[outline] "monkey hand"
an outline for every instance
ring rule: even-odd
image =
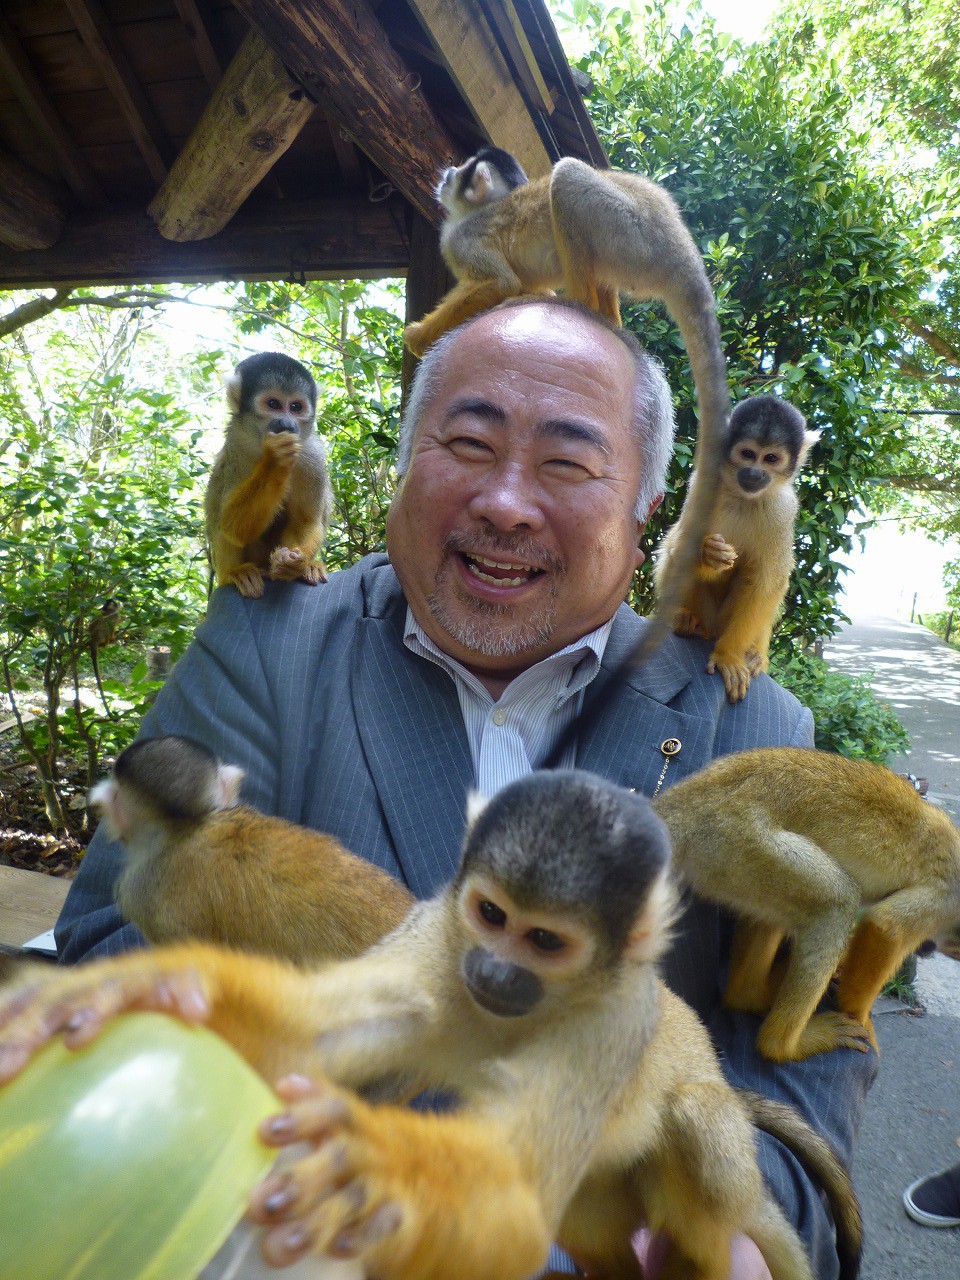
[[[93,1040],[109,1019],[125,1011],[148,1010],[173,1014],[188,1022],[203,1022],[209,1017],[210,1003],[204,978],[193,967],[164,967],[151,961],[154,952],[140,951],[114,961],[66,970],[38,966],[25,968],[22,976],[3,987],[0,993],[0,1085],[16,1075],[44,1045],[61,1033],[68,1048],[79,1048]]]
[[[264,438],[262,448],[262,461],[266,464],[285,471],[292,468],[301,447],[301,443],[298,437],[290,431],[270,432]]]
[[[302,547],[276,546],[271,554],[269,571],[271,579],[279,581],[290,581],[301,579],[311,585],[327,581],[327,576],[322,564],[314,560],[310,560]]]
[[[230,572],[224,575],[220,585],[234,584],[243,598],[257,599],[263,595],[264,587],[263,573],[258,566],[251,562],[245,562]]]
[[[715,649],[709,657],[706,669],[710,675],[718,671],[723,679],[729,703],[736,703],[744,698],[752,679],[751,670],[747,659],[734,656],[728,657]]]
[[[385,1280],[438,1280],[456,1273],[458,1280],[520,1280],[536,1271],[546,1258],[550,1241],[538,1199],[495,1126],[462,1116],[425,1114],[394,1107],[373,1107],[348,1092],[295,1075],[280,1081],[276,1088],[289,1110],[262,1123],[260,1137],[273,1146],[309,1142],[311,1151],[281,1171],[274,1170],[251,1194],[249,1216],[267,1228],[261,1245],[265,1258],[275,1266],[287,1266],[309,1252],[361,1259],[367,1271]]]
[[[721,534],[711,534],[704,538],[701,548],[701,565],[715,572],[724,572],[732,569],[739,555],[734,546],[726,542]]]
[[[673,629],[677,635],[686,636],[695,636],[701,638],[708,638],[708,633],[699,617],[688,609],[679,609],[675,617]]]

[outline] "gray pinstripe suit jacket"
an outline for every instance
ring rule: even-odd
[[[214,592],[208,616],[143,722],[143,736],[180,732],[206,742],[225,760],[246,769],[242,798],[264,811],[334,834],[349,848],[402,878],[419,897],[430,895],[451,876],[458,860],[466,793],[473,779],[470,755],[453,681],[437,666],[413,655],[401,644],[406,605],[386,556],[371,556],[315,590],[296,584],[268,584],[263,600],[246,602],[232,588]],[[578,746],[577,765],[652,795],[663,765],[660,743],[673,736],[683,748],[670,764],[664,786],[704,766],[713,756],[763,745],[812,745],[811,714],[765,676],[754,682],[745,700],[730,707],[720,680],[704,673],[705,651],[701,643],[672,637],[630,679],[621,698]],[[847,1157],[875,1066],[872,1056],[842,1050],[783,1068],[758,1060],[753,1050],[756,1022],[718,1009],[720,970],[728,941],[727,923],[715,908],[698,902],[687,912],[665,970],[669,982],[708,1020],[732,1081],[795,1102]],[[142,942],[139,932],[119,919],[111,894],[123,855],[101,830],[96,834],[69,894],[56,930],[62,961],[114,953]],[[794,1222],[804,1231],[822,1277],[836,1274],[830,1227],[818,1196],[792,1158],[763,1136],[764,1169]],[[601,669],[585,696],[595,697],[645,625],[624,605],[618,610]]]

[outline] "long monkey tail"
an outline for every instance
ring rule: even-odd
[[[558,767],[572,741],[594,725],[616,699],[626,678],[655,652],[671,628],[699,562],[703,540],[711,531],[710,524],[726,452],[726,437],[731,408],[724,355],[713,293],[701,265],[695,280],[688,279],[684,296],[664,297],[664,301],[684,340],[695,384],[698,404],[699,426],[692,473],[684,506],[684,534],[664,568],[656,610],[636,647],[611,676],[590,707],[568,726],[542,765],[545,769]]]
[[[749,1090],[737,1088],[737,1095],[745,1106],[753,1124],[782,1142],[821,1186],[829,1202],[835,1225],[841,1280],[855,1280],[859,1270],[862,1244],[862,1223],[859,1204],[849,1175],[829,1143],[808,1124],[794,1107]]]

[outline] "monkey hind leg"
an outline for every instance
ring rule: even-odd
[[[813,1271],[804,1247],[796,1231],[786,1218],[779,1206],[769,1194],[765,1194],[756,1214],[744,1227],[744,1231],[756,1244],[774,1280],[813,1280]]]
[[[742,917],[737,921],[732,943],[729,975],[723,1001],[726,1007],[738,1011],[761,1015],[768,1012],[776,996],[783,974],[774,968],[776,959],[783,937],[783,929],[767,923]]]
[[[669,1244],[659,1280],[728,1280],[731,1264],[731,1240],[752,1219],[765,1193],[756,1160],[753,1128],[728,1085],[721,1081],[703,1081],[677,1089],[669,1103],[657,1152],[643,1172],[643,1197],[650,1229],[668,1236]]]
[[[890,897],[867,912],[858,925],[841,964],[836,993],[836,1001],[839,1009],[862,1024],[868,1030],[872,1044],[877,1047],[871,1016],[872,1007],[884,984],[896,971],[906,955],[922,943],[929,932],[909,919],[895,922],[901,899],[907,906],[905,915],[914,904],[916,891],[907,890]]]
[[[762,1055],[774,1061],[801,1060],[814,1054],[841,1047],[866,1051],[868,1035],[862,1026],[843,1012],[814,1012],[840,961],[857,909],[845,903],[830,910],[821,907],[821,913],[793,937],[790,957],[776,998],[759,1031],[756,1047]]]

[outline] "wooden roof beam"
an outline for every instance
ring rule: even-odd
[[[442,60],[465,100],[472,107],[481,128],[493,144],[510,151],[518,160],[529,176],[538,176],[548,171],[555,157],[549,154],[515,81],[514,72],[504,55],[482,7],[450,4],[448,0],[410,0],[411,6],[435,44]],[[536,92],[537,86],[527,62],[518,56],[517,62]]]
[[[91,169],[78,151],[59,114],[43,87],[9,19],[0,10],[0,72],[9,85],[31,123],[55,157],[63,180],[85,207],[97,207],[105,204],[105,196]]]
[[[65,213],[52,183],[5,152],[0,151],[0,242],[16,251],[45,248],[52,245],[59,239],[65,218]]]
[[[419,82],[389,41],[368,0],[352,0],[348,6],[320,0],[297,6],[286,0],[235,0],[236,7],[257,27],[281,59],[329,115],[345,127],[361,149],[422,214],[436,224],[440,212],[432,195],[438,172],[458,157],[459,149],[419,90]]]
[[[223,280],[305,278],[381,278],[406,274],[409,248],[403,228],[403,206],[396,197],[384,202],[358,204],[352,199],[277,202],[240,211],[215,239],[178,243],[164,239],[147,216],[131,219],[127,212],[76,213],[66,222],[60,239],[50,248],[18,253],[0,245],[0,289],[121,283],[210,282]]]
[[[163,237],[177,241],[201,240],[216,234],[229,222],[246,198],[288,148],[314,112],[315,106],[259,33],[250,30],[148,209]]]
[[[64,0],[88,51],[116,102],[152,178],[159,184],[166,178],[167,168],[162,153],[166,148],[163,132],[144,91],[135,77],[111,25],[98,0]]]
[[[219,84],[223,74],[222,65],[210,38],[204,14],[200,6],[200,0],[175,0],[175,5],[189,37],[203,75],[211,89],[215,90]]]

